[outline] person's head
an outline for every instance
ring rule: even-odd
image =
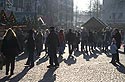
[[[49,33],[49,30],[47,29],[46,28],[45,33]]]
[[[76,33],[79,31],[75,30],[75,34]]]
[[[50,27],[50,32],[55,30],[55,27]]]
[[[34,32],[33,28],[32,30],[31,28],[28,33],[29,33],[29,37],[32,37]]]
[[[60,33],[63,33],[63,30],[60,30]]]
[[[125,32],[121,29],[120,32],[121,34]]]
[[[39,32],[38,30],[37,35],[41,35],[42,34],[40,30]]]
[[[69,32],[72,32],[72,29],[69,29]]]
[[[117,28],[116,28],[114,31],[115,34],[120,32],[119,31]]]

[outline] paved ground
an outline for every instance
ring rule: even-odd
[[[120,62],[122,63],[115,66],[108,62],[110,62],[111,58],[110,54],[108,54],[100,53],[99,50],[97,50],[91,53],[90,52],[87,54],[79,52],[74,53],[73,57],[69,58],[68,59],[68,54],[67,47],[65,51],[66,53],[62,56],[64,57],[59,57],[60,67],[57,69],[49,69],[47,68],[48,62],[48,58],[44,57],[45,56],[45,52],[42,52],[40,58],[36,60],[35,64],[37,65],[31,69],[24,67],[24,65],[26,61],[26,55],[22,55],[17,58],[16,66],[14,75],[10,77],[6,76],[5,75],[5,66],[2,71],[0,69],[0,82],[21,82],[125,82],[125,55],[123,54],[122,53],[122,49],[120,52]]]

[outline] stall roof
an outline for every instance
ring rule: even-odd
[[[82,27],[83,27],[89,30],[100,30],[106,27],[107,27],[107,25],[99,19],[98,19],[94,17],[90,18],[87,22],[82,25]]]

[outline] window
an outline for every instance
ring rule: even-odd
[[[124,7],[124,3],[125,1],[121,0],[119,0],[118,4],[118,8],[123,8]]]
[[[116,17],[116,13],[112,13],[112,19],[115,19]]]
[[[118,19],[122,19],[123,15],[123,13],[119,13],[118,18]]]
[[[2,2],[0,2],[0,7],[3,7],[4,5],[4,3]]]

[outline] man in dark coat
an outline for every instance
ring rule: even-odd
[[[11,66],[10,76],[11,75],[15,74],[14,73],[15,63],[15,58],[19,53],[19,49],[20,51],[19,46],[15,32],[11,29],[10,29],[5,33],[4,38],[2,42],[1,51],[5,57],[6,71],[6,75],[8,75],[10,64]]]
[[[87,30],[85,29],[83,29],[81,33],[81,51],[82,53],[83,49],[85,50],[86,48],[86,53],[88,50],[87,49],[88,37],[89,36]],[[85,47],[85,49],[83,48]]]
[[[79,51],[80,37],[80,32],[79,31],[75,31],[75,45],[76,51]]]
[[[43,49],[43,36],[41,32],[38,32],[36,36],[35,43],[36,41],[36,45],[37,57],[40,57],[42,49]]]
[[[17,28],[15,32],[16,32],[17,37],[21,51],[22,53],[24,49],[24,40],[25,38],[23,32],[21,28]]]
[[[72,53],[74,48],[75,38],[75,32],[74,34],[70,28],[69,31],[66,36],[66,40],[68,43],[69,53],[69,57]]]
[[[49,62],[50,65],[46,67],[48,68],[57,67],[59,67],[59,65],[57,57],[57,52],[59,45],[59,41],[58,36],[55,31],[54,28],[55,27],[50,27],[50,33],[47,38],[46,42],[48,46],[48,54],[50,59]]]
[[[94,40],[93,32],[91,31],[89,31],[88,41],[89,45],[89,52],[91,47],[91,50],[93,50],[93,46]]]
[[[32,30],[30,30],[29,33],[27,44],[28,58],[28,59],[25,65],[30,65],[31,68],[34,67],[34,57],[35,43],[34,37],[33,34],[34,36],[34,31]]]

